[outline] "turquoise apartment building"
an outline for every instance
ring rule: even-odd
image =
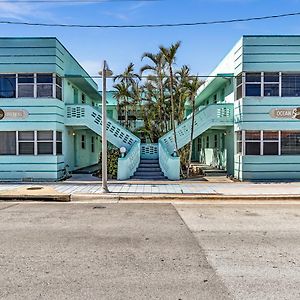
[[[193,148],[193,161],[209,165],[226,171],[228,175],[241,180],[300,180],[300,36],[286,36],[243,36],[210,75],[198,91],[196,102],[195,126]],[[97,163],[101,149],[101,135],[102,118],[100,107],[102,97],[96,84],[74,58],[56,38],[0,38],[0,180],[42,180],[55,181],[63,178],[67,170],[72,171]],[[127,153],[118,161],[118,179],[123,180],[140,173],[146,160],[157,161],[157,168],[167,179],[176,180],[180,178],[180,167],[179,158],[174,155],[174,133],[169,132],[158,140],[158,144],[148,144],[133,133],[138,127],[135,119],[129,131],[120,124],[112,91],[107,94],[108,119],[107,128],[108,141],[118,148],[125,147]],[[186,119],[177,127],[176,132],[179,149],[189,143],[191,128],[191,116],[187,107]]]
[[[67,116],[75,113],[73,105],[87,105],[92,108],[98,106],[101,99],[96,83],[91,79],[85,71],[56,38],[0,38],[0,179],[5,180],[58,180],[64,176],[66,166],[69,171],[97,163],[100,149],[100,138],[96,132],[79,123],[77,124],[67,123]]]
[[[225,126],[210,126],[195,139],[194,146],[194,159],[201,162],[220,168],[226,169],[228,174],[240,180],[300,180],[300,36],[285,36],[243,36],[213,72],[204,85],[200,88],[197,99],[197,105],[201,109],[198,115],[199,120],[203,114],[211,108],[214,115],[210,114],[211,122],[217,124],[223,117]],[[225,105],[227,111],[224,116],[218,108]],[[225,124],[231,118],[231,125]]]

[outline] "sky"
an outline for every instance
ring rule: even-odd
[[[241,37],[246,34],[300,34],[300,16],[287,18],[241,23],[192,27],[172,28],[116,29],[91,29],[32,27],[21,25],[0,25],[0,36],[10,37],[53,36],[57,37],[86,70],[91,75],[97,75],[105,58],[115,75],[121,72],[131,61],[135,64],[137,71],[146,62],[141,62],[141,57],[144,52],[157,52],[159,45],[167,46],[180,40],[182,44],[178,52],[177,63],[178,68],[184,64],[189,65],[193,74],[208,75]],[[97,3],[74,2],[66,3],[18,3],[0,0],[0,20],[74,24],[122,25],[141,24],[196,22],[261,16],[294,12],[300,12],[300,0],[159,0],[155,1],[101,0]]]

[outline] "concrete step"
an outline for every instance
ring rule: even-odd
[[[210,169],[208,170],[203,170],[203,175],[206,176],[225,176],[227,175],[227,171],[226,170]]]
[[[137,167],[139,168],[135,171],[140,172],[161,172],[161,168],[159,167],[148,167],[150,168],[146,167]]]
[[[142,164],[159,164],[159,160],[157,159],[158,160],[150,159],[141,159],[140,162]]]
[[[140,163],[139,167],[142,168],[160,168],[160,165],[158,164],[148,164]]]
[[[142,172],[136,171],[134,174],[134,176],[147,176],[156,177],[163,176],[163,172],[159,171],[158,173],[157,171],[151,172],[152,171],[148,172]]]
[[[159,176],[155,177],[147,176],[132,176],[131,179],[147,180],[163,180],[168,179],[164,176]]]

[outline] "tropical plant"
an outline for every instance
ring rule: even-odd
[[[191,126],[191,135],[189,145],[189,153],[187,169],[187,177],[189,177],[189,173],[191,165],[192,151],[192,147],[194,135],[194,131],[195,113],[195,101],[197,93],[198,90],[203,83],[196,75],[185,82],[186,87],[189,98],[189,102],[190,102],[192,107]]]
[[[159,48],[167,64],[169,79],[169,88],[171,107],[171,126],[173,130],[175,147],[174,151],[175,150],[178,156],[179,156],[177,139],[176,133],[175,116],[175,111],[174,90],[174,73],[173,68],[175,63],[176,57],[177,52],[181,44],[182,43],[178,42],[174,44],[173,44],[168,48],[161,46]]]

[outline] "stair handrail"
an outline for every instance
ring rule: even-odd
[[[136,141],[129,151],[125,156],[118,159],[118,170],[117,179],[120,180],[124,180],[128,179],[132,176],[133,176],[139,165],[140,161],[140,153],[141,145],[140,141]]]
[[[159,163],[162,171],[166,177],[170,180],[179,180],[180,178],[180,158],[175,156],[172,156],[168,151],[165,145],[161,139],[159,139],[158,148],[159,146]]]
[[[233,126],[233,103],[221,103],[219,104],[211,104],[205,107],[206,108],[201,107],[200,109],[196,111],[195,116],[195,124],[197,121],[197,116],[200,114],[205,114],[207,117],[202,125],[205,124],[208,128],[211,123],[217,122],[224,123],[228,123],[232,122]],[[173,153],[175,146],[174,142],[173,129],[160,138],[161,143],[164,144],[169,154]],[[177,126],[176,131],[179,149],[186,145],[190,139],[190,136],[188,137],[187,142],[182,145],[180,143],[181,134],[183,133],[179,131],[181,131],[185,126],[189,131],[191,127],[191,123],[192,121],[190,116],[184,120],[181,124]],[[186,131],[183,131],[184,135]],[[193,132],[196,133],[196,131]]]

